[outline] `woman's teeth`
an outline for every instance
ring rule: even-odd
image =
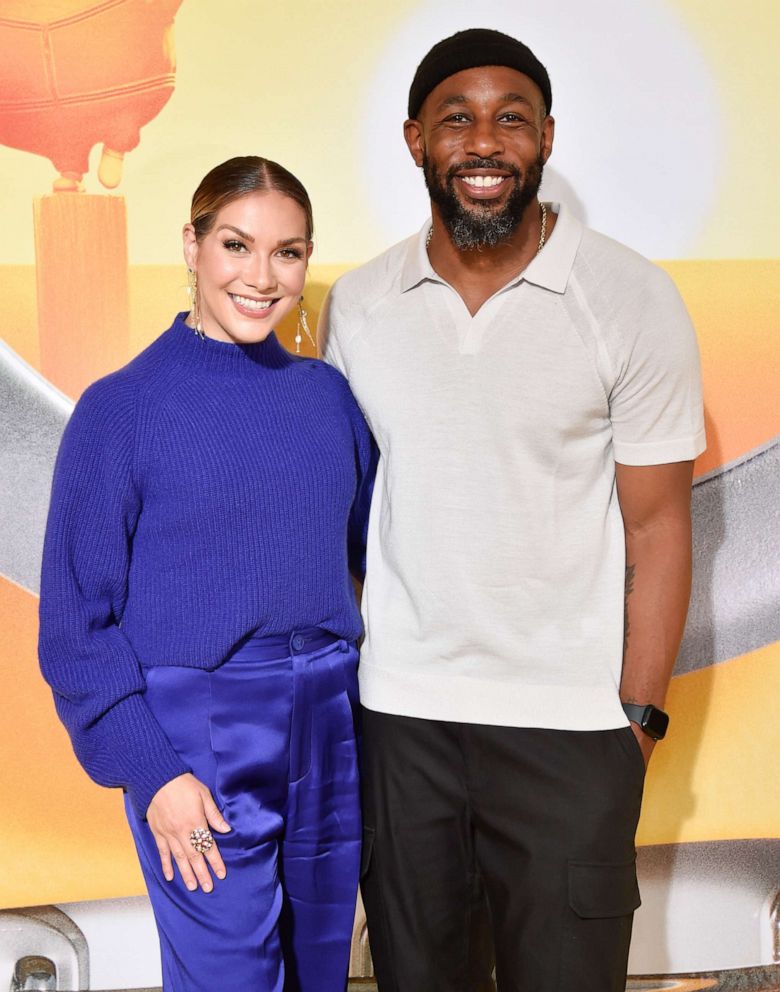
[[[259,311],[267,309],[276,301],[274,300],[259,301],[234,294],[229,294],[234,301],[247,309]]]
[[[490,187],[494,187],[503,182],[505,177],[499,176],[466,176],[461,177],[466,184],[477,188]]]

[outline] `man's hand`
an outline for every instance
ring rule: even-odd
[[[656,743],[651,737],[644,733],[636,723],[631,722],[630,726],[638,742],[644,758],[645,764],[645,768],[647,768]]]
[[[196,890],[199,884],[204,892],[211,892],[213,885],[209,866],[219,879],[225,878],[226,870],[216,843],[204,855],[197,852],[192,845],[190,835],[194,829],[210,827],[223,833],[232,829],[222,816],[207,787],[189,772],[171,780],[158,790],[147,809],[147,820],[156,841],[161,860],[164,877],[171,882],[174,877],[172,858],[176,862],[183,881],[190,891]]]

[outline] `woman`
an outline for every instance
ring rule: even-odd
[[[360,829],[355,732],[357,638],[362,631],[348,571],[348,532],[359,535],[371,453],[368,430],[343,377],[320,361],[292,356],[280,346],[272,328],[299,304],[312,245],[312,211],[304,186],[280,165],[254,156],[228,160],[205,176],[193,197],[190,223],[184,227],[184,255],[193,279],[193,307],[126,367],[88,388],[66,428],[56,466],[42,571],[40,661],[81,764],[100,784],[121,787],[160,934],[165,992],[233,989],[327,991],[345,988],[359,863]]]

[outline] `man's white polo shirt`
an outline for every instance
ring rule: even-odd
[[[669,276],[633,251],[584,227],[567,211],[554,205],[559,217],[547,245],[522,273],[493,295],[472,318],[460,297],[431,267],[424,244],[428,227],[336,282],[321,319],[325,357],[347,376],[382,453],[372,502],[363,605],[366,633],[360,667],[361,700],[370,709],[407,716],[497,725],[602,730],[626,725],[618,694],[622,660],[625,535],[616,495],[614,463],[648,465],[692,459],[705,448],[697,345],[685,307]]]

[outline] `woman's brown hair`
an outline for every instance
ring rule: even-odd
[[[311,203],[306,189],[294,175],[276,162],[257,156],[242,156],[229,159],[209,171],[199,184],[192,198],[191,220],[198,242],[207,235],[212,228],[219,210],[229,203],[250,193],[276,191],[294,200],[303,209],[306,220],[306,239],[311,240],[313,233],[313,217]]]

